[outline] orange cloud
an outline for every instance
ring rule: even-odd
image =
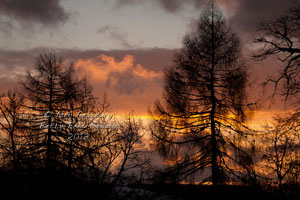
[[[111,56],[101,54],[93,58],[83,59],[78,59],[74,65],[79,76],[85,75],[89,78],[90,82],[93,86],[96,96],[100,96],[105,92],[112,107],[117,113],[127,112],[134,110],[138,113],[147,113],[148,106],[152,105],[154,101],[160,98],[162,94],[161,90],[162,88],[161,81],[162,83],[162,73],[154,71],[145,67],[141,64],[138,64],[132,55],[125,55],[120,61]]]
[[[115,76],[111,77],[114,73],[122,74],[125,73],[129,73],[136,77],[147,80],[152,80],[153,78],[160,77],[161,74],[145,68],[140,64],[135,64],[133,55],[125,55],[121,61],[116,61],[114,57],[109,56],[101,54],[95,58],[85,59],[79,59],[75,64],[75,68],[81,73],[87,73],[87,75],[95,80],[106,82],[110,77],[113,85],[118,77]]]

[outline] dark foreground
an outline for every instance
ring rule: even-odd
[[[70,199],[74,200],[81,199],[87,200],[116,199],[116,200],[121,199],[170,200],[174,199],[179,200],[210,199],[215,199],[246,200],[246,199],[257,200],[261,199],[268,200],[299,199],[296,194],[289,195],[272,193],[244,186],[221,186],[215,187],[211,186],[195,185],[165,184],[149,184],[147,185],[139,184],[127,186],[117,186],[113,188],[107,184],[101,184],[89,181],[89,182],[61,173],[52,174],[51,177],[38,175],[22,176],[6,172],[0,172],[0,179],[1,184],[0,195],[0,200],[25,199],[38,199],[43,200],[52,199],[56,200],[63,199]]]

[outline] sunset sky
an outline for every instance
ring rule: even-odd
[[[0,47],[0,93],[17,86],[18,80],[34,65],[36,57],[45,50],[52,50],[67,61],[72,62],[80,75],[86,74],[94,88],[95,94],[100,97],[106,92],[113,111],[119,113],[135,110],[139,114],[147,114],[148,107],[153,105],[154,101],[162,97],[162,72],[165,67],[172,65],[172,56],[175,51],[180,49],[183,36],[191,30],[200,14],[205,1],[201,0],[96,0],[85,1],[75,0],[50,0],[46,1],[34,0],[5,0],[0,2],[0,36],[1,40]],[[248,62],[249,68],[256,85],[260,84],[265,77],[276,74],[280,65],[274,61],[254,62],[249,56],[254,48],[252,42],[256,35],[256,25],[261,21],[283,13],[288,7],[291,0],[216,0],[218,4],[224,13],[225,17],[239,36],[242,42],[243,51]],[[257,85],[251,91],[252,98],[261,98],[261,91]],[[282,107],[282,103],[280,100],[270,108],[264,104],[262,108],[276,110]]]

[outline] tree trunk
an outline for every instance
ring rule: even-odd
[[[217,146],[216,137],[215,120],[215,106],[213,102],[213,107],[211,111],[211,140],[212,156],[211,160],[212,172],[212,183],[213,185],[217,185],[218,183],[217,178],[218,180],[217,169],[218,171],[217,160]],[[213,97],[212,99],[214,99]],[[213,101],[214,103],[214,100]]]
[[[212,59],[211,78],[210,88],[211,90],[211,102],[212,106],[210,115],[211,125],[211,140],[212,156],[211,160],[212,174],[212,183],[213,185],[217,185],[218,183],[218,177],[217,173],[218,168],[217,163],[217,147],[216,136],[215,117],[215,112],[216,106],[214,85],[215,79],[214,75],[215,61],[215,43],[214,39],[215,35],[214,30],[214,10],[212,10],[212,16],[211,14],[212,20],[211,32],[212,46]]]
[[[13,156],[12,154],[13,160],[13,166],[15,170],[17,166],[15,165],[17,165],[16,160],[16,152],[15,148],[14,135],[15,123],[15,119],[13,116],[13,122],[11,131],[10,136],[11,144],[12,152]]]
[[[50,126],[52,122],[52,115],[51,115],[48,120],[48,124],[47,139],[47,144],[46,161],[46,167],[47,173],[49,172],[51,159],[50,157],[51,155],[51,139],[52,131]],[[49,110],[52,114],[53,112],[52,108],[53,92],[53,81],[52,70],[51,72],[51,77],[49,99]]]

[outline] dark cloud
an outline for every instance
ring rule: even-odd
[[[178,0],[156,0],[152,1],[165,10],[169,12],[174,13],[179,11],[183,9],[185,5],[190,5],[196,8],[198,8],[202,5],[205,0],[184,0],[186,1]],[[129,5],[136,4],[142,4],[150,2],[151,1],[143,0],[117,0],[117,2],[116,7],[118,8]]]
[[[278,1],[270,0],[240,0],[239,5],[234,16],[231,20],[232,24],[240,31],[241,31],[245,34],[252,34],[256,29],[257,24],[264,20],[266,20],[282,14],[287,10],[293,1],[294,0],[276,0]]]
[[[157,0],[157,3],[163,7],[166,11],[172,12],[176,12],[180,10],[184,7],[184,5],[188,3],[197,8],[204,2],[200,0],[188,0],[184,1],[180,0]]]
[[[2,50],[4,49],[0,50],[0,61],[1,59],[0,65],[0,69],[5,70],[14,70],[19,68],[23,68],[24,69],[28,67],[34,63],[36,55],[38,55],[38,52],[43,49],[37,48],[36,49],[32,49],[27,51]]]
[[[122,47],[127,48],[133,48],[133,44],[132,46],[128,41],[128,37],[127,33],[124,32],[118,28],[114,26],[106,25],[107,26],[103,26],[97,30],[98,33],[103,35],[109,38],[114,42],[121,45]]]
[[[8,50],[0,49],[0,58],[1,62],[0,65],[0,69],[5,71],[15,69],[28,69],[35,63],[35,59],[39,56],[39,54],[44,52],[51,51],[55,52],[59,56],[64,59],[70,61],[75,61],[79,59],[86,59],[95,57],[101,54],[114,57],[118,61],[122,60],[125,55],[132,55],[134,58],[134,64],[140,64],[148,69],[152,70],[156,72],[160,72],[167,66],[172,64],[172,57],[176,49],[153,48],[143,49],[116,50],[83,50],[77,49],[55,48],[50,49],[44,47],[35,48],[26,50]]]
[[[105,54],[105,55],[114,57],[117,61],[121,61],[125,55],[132,55],[134,58],[134,64],[140,64],[148,69],[152,70],[156,72],[160,72],[167,66],[172,64],[172,57],[176,49],[153,48],[149,48],[145,49],[140,49],[118,50],[87,50],[65,49],[55,49],[54,51],[63,58],[71,60],[76,60],[80,58],[84,59],[91,58],[95,57],[101,54]],[[34,51],[43,51],[43,49],[37,49]]]
[[[127,70],[127,71],[123,73],[117,72],[111,73],[105,84],[106,88],[116,90],[117,93],[127,95],[135,95],[135,94],[139,95],[143,94],[150,87],[153,88],[155,84],[156,87],[161,87],[161,80],[162,76],[156,77],[151,80],[149,80],[136,76],[132,72],[132,70]],[[114,83],[110,83],[115,80],[117,81]]]
[[[235,0],[215,0],[216,4],[222,7],[226,14],[226,16],[230,17],[230,21],[235,29],[239,32],[242,37],[251,36],[255,33],[257,24],[263,20],[268,19],[281,14],[294,2],[298,2],[294,0]],[[180,0],[154,0],[150,2],[156,5],[160,8],[170,13],[176,13],[182,10],[187,6],[191,7],[200,12],[204,5],[209,0],[188,0],[184,1]],[[151,1],[141,0],[117,0],[117,7],[119,8],[125,6],[136,4],[141,4],[148,3]],[[193,21],[188,25],[193,27]],[[195,16],[195,21],[198,16]]]
[[[276,0],[278,1],[270,0],[214,0],[218,5],[224,8],[226,12],[234,12],[236,8],[236,5],[238,5],[238,9],[236,17],[243,21],[247,22],[252,21],[256,21],[261,18],[267,16],[272,16],[275,14],[281,13],[283,11],[288,7],[290,3],[297,1],[293,0]],[[203,6],[207,2],[210,0],[184,0],[186,1],[178,0],[154,0],[150,2],[157,5],[161,8],[169,12],[177,12],[185,8],[185,6],[190,6],[197,10]],[[117,0],[116,7],[119,8],[130,5],[135,4],[143,4],[151,1],[143,0]]]
[[[69,19],[70,15],[60,4],[60,0],[48,0],[44,1],[38,0],[0,0],[0,19],[6,18],[6,23],[10,22],[11,23],[16,22],[22,25],[30,25],[38,23],[39,24],[48,27],[52,27],[57,25],[60,23],[64,22]]]

